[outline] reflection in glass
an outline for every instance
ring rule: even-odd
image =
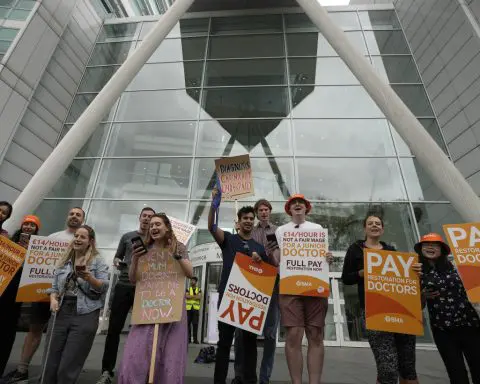
[[[295,14],[285,14],[285,24],[287,32],[303,32],[318,31],[318,29],[308,17],[305,13],[297,13]],[[344,30],[360,30],[360,24],[356,12],[329,12],[329,15],[333,20],[336,25],[340,27]]]
[[[350,70],[345,64],[342,59],[335,57],[326,57],[322,58],[301,58],[289,59],[289,63],[290,83],[293,85],[312,84],[327,85],[357,85],[359,82]]]
[[[420,118],[419,121],[440,147],[446,154],[447,152],[446,145],[436,121],[436,119],[430,118]],[[392,126],[392,131],[393,135],[399,155],[411,155],[411,152],[409,148],[394,128]]]
[[[318,119],[314,120],[306,119],[295,119],[294,122],[296,149],[296,153],[305,156],[394,156],[395,153],[387,121],[382,119]]]
[[[174,27],[171,32],[167,36],[167,38],[184,37],[202,36],[208,34],[209,18],[194,18],[192,19],[183,19],[178,22]],[[158,22],[144,22],[142,28],[141,34],[139,39],[142,40],[153,28]]]
[[[344,285],[342,281],[338,280],[340,295],[345,300],[345,304],[341,306],[341,314],[344,319],[343,328],[344,341],[367,341],[366,337],[364,319],[362,313],[363,311],[360,305],[357,288],[357,285]]]
[[[105,42],[133,40],[137,37],[140,27],[140,23],[122,23],[118,24],[105,24],[102,30],[98,39],[98,42]]]
[[[75,157],[97,157],[101,156],[108,133],[108,130],[110,126],[110,123],[102,123],[97,127],[92,135],[87,142]],[[65,126],[60,137],[63,138],[72,126],[71,124]]]
[[[283,34],[277,34],[275,35],[259,35],[237,36],[217,36],[210,39],[210,46],[208,56],[209,59],[240,58],[271,57],[282,57],[285,55],[284,51]]]
[[[96,44],[95,48],[90,60],[89,64],[90,66],[101,65],[117,64],[121,64],[125,61],[129,54],[133,51],[135,46],[135,42],[115,42],[113,43],[104,43]]]
[[[421,236],[425,234],[433,232],[441,234],[443,233],[443,225],[448,224],[463,223],[464,221],[451,204],[445,203],[414,203],[413,206],[415,215],[419,230]]]
[[[162,62],[173,62],[185,60],[200,60],[204,58],[205,54],[206,38],[201,37],[199,38],[165,39],[147,62],[147,63]]]
[[[372,58],[374,67],[376,68],[378,73],[385,79],[391,83],[422,83],[412,56],[397,55],[399,56],[373,56]]]
[[[74,207],[80,207],[86,210],[87,203],[80,199],[46,199],[48,200],[43,200],[34,213],[36,215],[41,219],[42,225],[40,235],[48,235],[55,232],[65,230],[66,220],[69,210]],[[97,231],[97,228],[93,228]]]
[[[287,87],[255,87],[253,88],[231,88],[205,89],[203,103],[202,118],[206,119],[211,118],[219,119],[224,118],[252,118],[283,117],[287,116],[288,112],[287,99]]]
[[[207,228],[209,210],[211,206],[211,200],[207,201],[191,201],[190,205],[188,221],[197,226],[200,228]],[[218,226],[224,230],[232,232],[234,227],[235,211],[235,207],[233,202],[229,202],[225,201],[227,202],[222,202],[222,209],[219,210],[218,222]],[[209,237],[212,239],[209,241],[214,241],[212,237]]]
[[[103,88],[113,75],[120,66],[102,66],[100,67],[87,67],[81,83],[78,89],[78,92],[99,92]]]
[[[211,19],[211,35],[232,34],[266,33],[274,33],[276,32],[281,33],[283,29],[282,22],[282,15],[272,15],[250,16],[218,17]]]
[[[284,59],[259,59],[255,60],[236,60],[214,61],[208,61],[206,65],[206,76],[205,78],[206,86],[231,86],[254,85],[281,85],[286,84],[286,72]]]
[[[448,201],[431,179],[415,158],[402,158],[401,163],[409,197],[412,201]]]
[[[338,55],[333,48],[321,34],[317,33],[291,33],[287,35],[288,56],[338,56]],[[362,32],[346,32],[345,35],[361,54],[368,54]]]
[[[331,341],[335,341],[337,340],[336,329],[336,325],[334,319],[334,306],[333,304],[329,304],[327,313],[325,319],[324,340]]]
[[[376,31],[365,31],[365,36],[370,54],[373,55],[398,54],[410,54],[409,49],[406,41],[402,31],[382,31],[378,30]]]
[[[410,108],[411,112],[417,116],[424,117],[434,116],[433,112],[426,93],[422,85],[397,85],[392,85],[392,88],[407,106]]]
[[[114,199],[164,199],[168,198],[173,199],[179,199],[186,198],[188,194],[190,175],[192,165],[190,158],[137,158],[133,159],[125,159],[103,160],[94,197]]]
[[[400,23],[395,13],[396,12],[392,10],[376,11],[371,10],[373,11],[359,12],[360,21],[362,25],[363,29],[372,30],[384,30],[399,29],[401,28]]]
[[[287,118],[283,120],[273,119],[271,120],[224,120],[202,121],[200,124],[200,132],[197,147],[197,155],[202,156],[231,156],[244,154],[248,151],[251,155],[264,156],[275,156],[292,155],[290,128],[290,122]]]
[[[49,197],[74,198],[82,198],[91,196],[93,184],[92,174],[95,174],[98,168],[99,160],[73,160],[61,177],[55,185],[48,195]]]
[[[401,180],[399,168],[397,159],[365,158],[346,159],[338,158],[299,158],[297,161],[300,187],[300,191],[314,200],[355,201],[383,201],[405,200],[405,195]]]
[[[119,123],[113,124],[112,131],[107,148],[106,156],[133,156],[137,157],[154,156],[177,156],[181,155],[192,156],[195,133],[196,122],[192,121],[172,121],[168,122],[149,122]]]
[[[81,115],[97,95],[98,94],[77,94],[73,102],[66,120],[66,123],[74,123]],[[113,114],[115,107],[113,107],[102,119],[102,121],[108,121]]]

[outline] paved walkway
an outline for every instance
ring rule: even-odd
[[[367,348],[351,348],[329,347],[326,352],[324,371],[322,384],[374,384],[376,375],[375,367],[371,351]],[[448,384],[446,373],[442,361],[436,351],[417,351],[417,369],[421,384]],[[94,384],[100,374],[105,336],[98,336],[87,361],[78,384]],[[194,364],[193,361],[198,354],[200,347],[195,345],[189,348],[189,359],[190,363],[188,366],[186,384],[211,384],[213,375],[213,364],[207,365]],[[278,348],[274,370],[271,383],[280,384],[285,384],[289,383],[288,371],[283,348]],[[20,352],[24,337],[24,333],[19,333],[14,347],[7,371],[14,367],[15,363],[19,360]],[[39,374],[41,357],[38,353],[34,358],[30,371],[31,377]],[[122,343],[120,348],[121,352],[126,337],[122,335]],[[233,364],[231,364],[230,378],[233,374]],[[259,357],[263,351],[259,347]]]

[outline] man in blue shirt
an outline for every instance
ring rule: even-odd
[[[208,224],[209,230],[222,250],[223,264],[221,279],[218,289],[219,293],[219,305],[220,305],[232,267],[236,253],[240,252],[252,257],[254,261],[266,260],[266,255],[264,247],[252,239],[252,231],[254,227],[255,214],[253,207],[242,207],[237,214],[238,221],[237,226],[238,230],[238,234],[233,234],[214,226],[215,210],[213,204],[209,211]],[[226,380],[228,372],[230,356],[230,352],[236,328],[223,322],[218,322],[219,338],[217,349],[214,377],[214,384],[226,384]],[[256,368],[257,358],[256,334],[242,330],[243,354],[244,367],[243,378],[243,383],[248,384],[257,382]],[[212,193],[212,201],[217,196],[218,192],[215,188]]]

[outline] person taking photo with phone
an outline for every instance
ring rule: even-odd
[[[44,370],[43,383],[50,384],[75,384],[78,379],[93,344],[98,326],[100,310],[103,306],[109,283],[108,266],[100,256],[96,248],[94,230],[87,225],[82,225],[75,231],[74,238],[66,252],[58,261],[52,288],[47,291],[50,296],[50,307],[55,316],[51,318],[47,335],[47,342],[44,357]]]
[[[474,384],[480,383],[480,319],[476,311],[468,299],[466,291],[456,268],[448,259],[450,248],[443,240],[441,235],[434,233],[430,233],[423,236],[414,248],[419,256],[423,272],[421,279],[423,304],[428,306],[429,317],[432,334],[436,345],[447,370],[448,375],[452,384],[470,384],[469,377],[465,363],[467,362],[472,380]]]
[[[138,266],[140,258],[152,259],[152,262],[178,263],[186,278],[193,278],[193,268],[188,256],[186,246],[177,240],[170,221],[166,214],[161,213],[151,216],[149,235],[145,244],[138,242],[133,249],[131,265],[129,272],[130,281],[135,284],[139,274]],[[183,384],[187,362],[187,317],[184,293],[184,301],[182,307],[182,316],[180,322],[158,324],[158,340],[156,354],[154,377],[154,384]],[[133,325],[129,333],[125,346],[118,376],[117,384],[133,384],[146,383],[148,379],[153,346],[155,323],[145,325]]]
[[[145,241],[147,237],[151,218],[155,213],[154,208],[146,207],[141,210],[139,217],[139,229],[126,233],[120,239],[114,259],[114,264],[120,271],[119,279],[114,288],[113,295],[109,318],[109,323],[102,362],[102,374],[96,384],[109,384],[113,383],[115,369],[121,333],[130,310],[133,305],[135,294],[135,285],[129,281],[129,269],[131,264],[133,247],[132,240],[139,237],[141,241]]]

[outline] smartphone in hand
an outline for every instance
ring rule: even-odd
[[[141,247],[143,249],[143,253],[147,253],[147,249],[141,237],[139,236],[137,236],[131,239],[131,241],[133,250],[134,250]]]
[[[268,234],[267,233],[266,238],[268,242],[272,242],[276,244],[277,246],[278,244],[278,242],[275,234]]]
[[[84,272],[86,270],[86,266],[84,265],[77,265],[75,266],[75,270],[78,274],[78,272]]]
[[[27,246],[28,245],[30,240],[31,234],[27,233],[21,233],[19,237],[19,242]]]

